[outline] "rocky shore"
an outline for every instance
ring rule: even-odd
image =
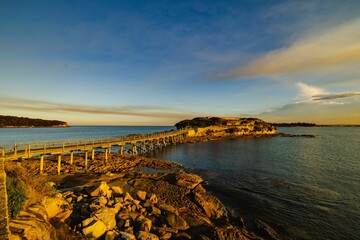
[[[13,239],[161,239],[264,239],[245,229],[241,218],[232,216],[218,199],[206,191],[202,185],[204,180],[179,164],[168,161],[155,159],[132,155],[122,156],[113,152],[108,162],[103,162],[103,153],[97,153],[96,159],[89,164],[88,169],[83,168],[83,156],[79,154],[75,156],[73,165],[65,161],[62,175],[55,175],[56,161],[50,157],[46,161],[44,178],[55,186],[57,192],[50,196],[45,196],[42,202],[31,206],[24,210],[14,219],[9,223]],[[21,165],[31,174],[37,174],[39,164],[37,159],[27,159],[13,164]]]

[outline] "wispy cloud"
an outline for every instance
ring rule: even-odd
[[[273,51],[261,56],[248,64],[244,66],[224,72],[218,74],[217,78],[223,79],[240,77],[245,76],[263,76],[297,72],[318,68],[332,66],[336,64],[341,64],[352,63],[360,60],[360,17],[354,20],[333,28],[324,33],[316,34],[312,36],[305,37],[294,42],[291,46]]]
[[[359,124],[360,120],[360,114],[355,110],[360,108],[360,98],[355,97],[360,96],[360,92],[349,92],[331,93],[322,88],[302,83],[296,83],[296,86],[299,90],[298,95],[293,101],[280,107],[272,109],[272,110],[258,114],[257,117],[264,118],[269,121],[278,122],[296,122],[300,121],[315,122],[325,124],[330,124],[334,123],[339,124]]]
[[[360,96],[360,92],[343,92],[345,93],[341,93],[323,94],[318,94],[313,96],[313,100],[317,101],[324,100],[340,99],[352,97],[356,96]]]
[[[123,115],[134,116],[149,117],[172,118],[187,118],[193,116],[192,114],[175,110],[168,108],[161,107],[155,106],[136,106],[108,107],[100,107],[80,105],[66,104],[44,101],[32,100],[28,99],[14,98],[0,97],[0,109],[14,109],[30,111],[53,112],[83,113],[92,114],[100,114]]]

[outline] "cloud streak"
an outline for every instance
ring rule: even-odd
[[[145,117],[175,118],[185,118],[193,116],[192,114],[173,110],[168,108],[153,106],[133,106],[111,107],[97,107],[81,105],[65,104],[51,102],[17,98],[0,97],[0,108],[6,109],[29,110],[33,111],[50,112],[63,112],[74,113],[97,114],[122,115]]]
[[[245,66],[234,69],[218,74],[216,77],[220,79],[227,79],[245,76],[263,76],[280,74],[304,71],[316,68],[327,67],[337,64],[343,64],[356,62],[360,60],[360,18],[357,19],[336,27],[324,33],[315,35],[298,40],[289,47],[270,52],[256,59]]]
[[[314,101],[329,100],[339,99],[348,98],[356,96],[360,96],[360,92],[343,92],[345,93],[341,93],[323,94],[319,94],[312,96],[312,97]]]

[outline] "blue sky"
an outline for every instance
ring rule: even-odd
[[[286,122],[303,121],[322,123],[360,124],[360,1],[252,1],[79,1],[0,1],[0,114],[64,120],[71,124],[112,125],[172,125],[180,120],[197,116],[256,116],[268,121]]]

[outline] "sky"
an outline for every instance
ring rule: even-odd
[[[10,115],[67,121],[70,125],[172,125],[181,120],[201,116],[257,117],[270,122],[310,122],[320,124],[360,124],[360,0],[283,0],[189,1],[185,0],[143,1],[100,1],[90,0],[34,1],[0,0],[0,115]]]

